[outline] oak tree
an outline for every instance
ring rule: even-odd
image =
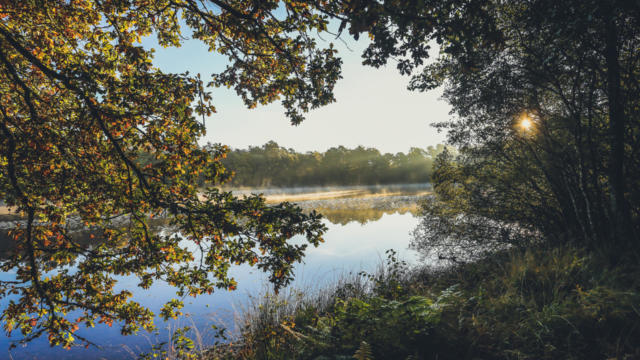
[[[223,145],[204,150],[197,145],[205,130],[202,119],[215,111],[207,85],[232,87],[249,107],[280,100],[293,124],[301,122],[305,112],[333,101],[332,88],[340,76],[340,63],[332,46],[318,46],[312,32],[326,31],[330,7],[324,1],[148,0],[36,0],[0,1],[0,200],[22,216],[8,232],[12,247],[0,260],[2,271],[15,271],[14,279],[0,281],[0,297],[10,299],[1,316],[5,332],[21,331],[23,343],[45,334],[52,345],[71,346],[79,340],[90,341],[73,334],[80,326],[119,323],[124,335],[153,327],[154,313],[131,299],[133,289],[114,291],[117,276],[138,276],[140,288],[148,288],[158,280],[174,285],[179,295],[194,295],[237,287],[227,272],[232,264],[252,264],[267,272],[276,289],[291,281],[293,264],[302,258],[306,245],[289,243],[292,236],[303,235],[309,243],[317,246],[325,229],[316,213],[305,214],[293,205],[266,206],[262,197],[237,198],[216,188],[198,189],[196,180],[204,178],[209,184],[219,184],[227,176],[220,162],[227,150]],[[199,75],[166,73],[153,65],[153,50],[139,44],[144,37],[155,37],[162,47],[179,46],[186,36],[205,43],[211,51],[228,57],[228,67],[205,82]],[[170,300],[160,312],[166,318],[177,315],[182,304]],[[159,233],[153,230],[152,221],[160,216],[173,230]],[[92,239],[89,243],[80,241],[73,230],[88,231]],[[80,312],[80,317],[68,318],[70,311]]]

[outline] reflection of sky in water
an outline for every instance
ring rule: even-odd
[[[254,296],[265,289],[264,278],[258,270],[247,266],[237,266],[231,272],[238,282],[238,289],[233,292],[220,291],[210,295],[184,299],[185,305],[183,312],[190,315],[168,324],[157,318],[156,323],[159,329],[159,336],[142,332],[137,336],[121,336],[117,324],[110,328],[100,323],[95,328],[78,330],[80,334],[101,345],[102,349],[73,349],[68,351],[58,348],[50,348],[45,336],[32,342],[26,347],[19,347],[7,353],[10,338],[0,335],[0,359],[13,357],[13,359],[80,359],[84,360],[105,358],[112,359],[136,359],[136,354],[149,349],[150,344],[168,340],[171,331],[167,326],[175,329],[178,326],[196,326],[199,330],[204,344],[213,344],[213,332],[208,330],[213,323],[225,324],[232,328],[235,309],[241,308],[249,296]],[[297,266],[295,286],[316,288],[334,279],[340,274],[365,270],[372,271],[385,257],[385,250],[392,248],[398,251],[401,258],[414,263],[416,255],[408,249],[409,233],[419,221],[409,213],[401,214],[383,214],[379,220],[370,221],[363,225],[357,222],[352,222],[342,225],[326,222],[329,229],[325,236],[325,242],[317,248],[309,247],[304,263]],[[156,313],[165,302],[175,296],[171,287],[165,284],[157,283],[147,292],[137,288],[138,279],[133,277],[125,277],[120,280],[118,287],[130,289],[135,293],[133,299],[140,302]],[[3,299],[0,305],[3,309],[6,305],[7,299]],[[4,279],[11,277],[7,272],[0,275]]]

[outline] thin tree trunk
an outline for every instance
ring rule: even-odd
[[[619,53],[617,41],[617,29],[611,5],[606,1],[605,24],[605,59],[607,67],[607,93],[609,109],[609,131],[611,148],[609,165],[610,203],[611,211],[610,232],[614,243],[618,244],[630,241],[631,234],[628,214],[626,210],[626,203],[624,197],[625,190],[624,167],[624,139],[625,119],[623,101],[620,90],[620,76]]]

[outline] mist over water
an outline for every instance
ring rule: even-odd
[[[419,192],[431,190],[431,185],[428,183],[416,183],[414,184],[362,185],[344,186],[311,186],[289,187],[254,188],[246,188],[230,189],[234,194],[239,195],[257,194],[272,195],[284,194],[287,195],[299,194],[326,193],[337,191],[356,191],[367,192],[377,194],[382,194],[390,192],[401,192],[409,194],[413,192]]]

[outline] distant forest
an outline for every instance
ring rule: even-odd
[[[324,152],[311,152],[301,153],[280,146],[273,140],[261,146],[244,149],[234,149],[229,152],[223,162],[224,166],[235,173],[230,183],[233,186],[264,187],[272,186],[279,187],[297,186],[356,185],[363,185],[428,182],[432,173],[434,158],[446,149],[444,145],[429,146],[425,149],[412,147],[408,153],[381,153],[378,149],[359,146],[351,150],[342,146],[331,148]]]

